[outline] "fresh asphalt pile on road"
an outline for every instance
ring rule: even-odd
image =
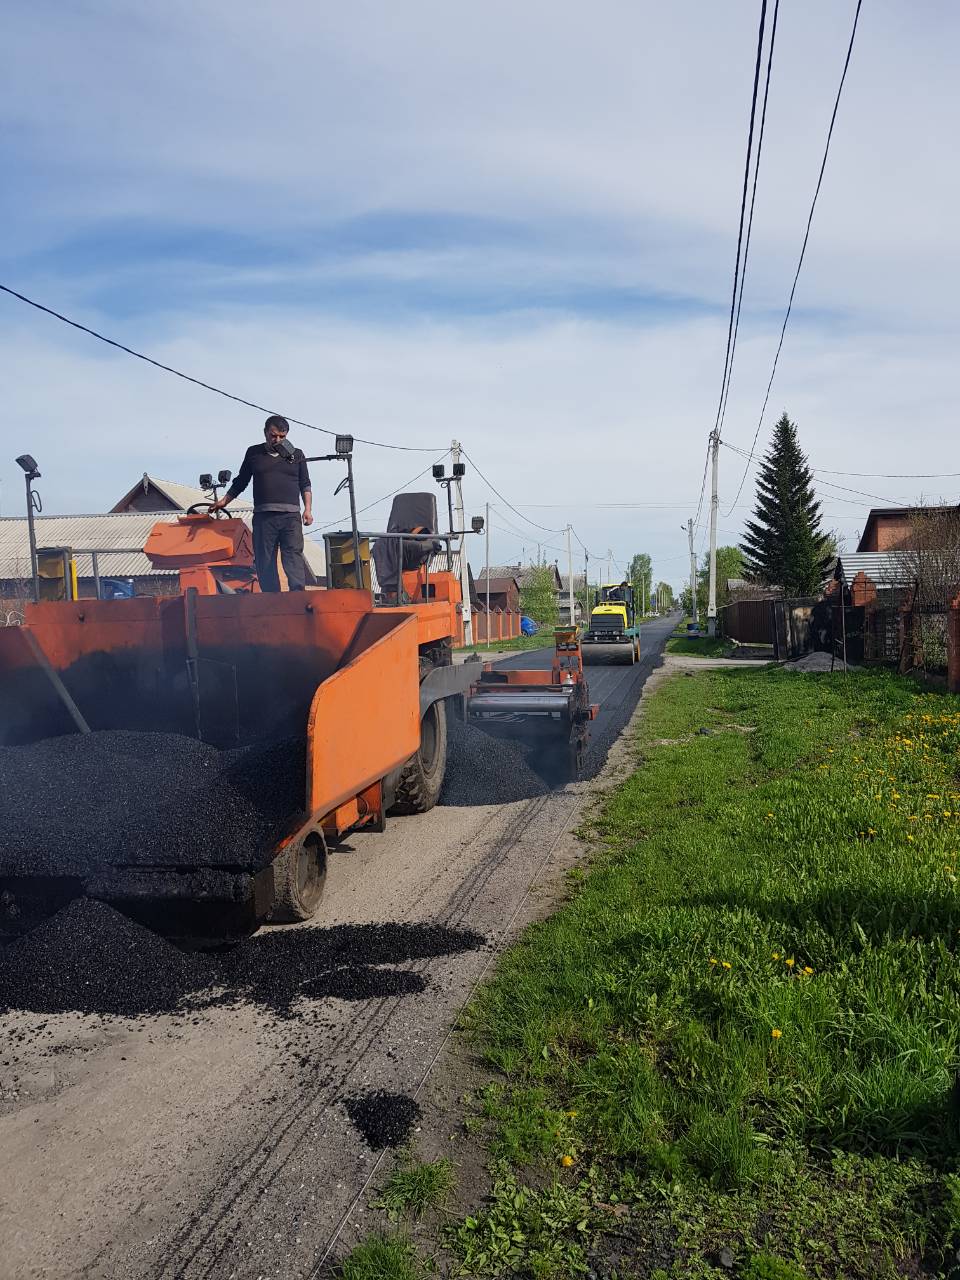
[[[0,748],[0,832],[0,873],[82,875],[108,865],[225,866],[259,870],[304,803],[305,743],[297,739],[226,751],[178,734],[102,731],[87,735],[71,734],[21,746]]]
[[[547,793],[551,789],[549,784],[536,770],[532,753],[519,742],[493,738],[475,725],[463,722],[450,715],[448,719],[448,749],[447,770],[440,803],[451,806],[495,805],[534,798]]]
[[[436,924],[356,924],[292,931],[264,931],[228,951],[216,953],[186,952],[103,903],[79,898],[26,935],[0,948],[0,1011],[18,1009],[51,1014],[66,1012],[136,1018],[228,1005],[255,1005],[277,1018],[309,1020],[324,999],[361,1000],[424,990],[421,975],[396,966],[423,959],[481,949],[487,941],[479,932]]]

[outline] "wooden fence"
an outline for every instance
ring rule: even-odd
[[[721,632],[729,638],[745,644],[773,644],[773,630],[771,608],[773,602],[769,599],[761,600],[743,600],[725,606],[718,611]]]

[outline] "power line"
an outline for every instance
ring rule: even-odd
[[[752,231],[760,165],[765,128],[774,49],[775,44],[780,0],[775,0],[770,39],[759,130],[746,237],[744,246],[743,265],[741,270],[729,364],[726,374],[726,389],[722,391],[721,406],[716,427],[718,435],[722,432],[732,379],[732,375]],[[749,148],[744,180],[745,184],[749,167]],[[754,87],[754,107],[757,92]],[[736,294],[736,278],[733,288]],[[762,41],[762,23],[761,19],[761,45]],[[743,214],[741,209],[741,231]]]
[[[722,412],[725,402],[725,395],[732,367],[735,346],[734,331],[735,310],[737,310],[738,286],[741,275],[741,256],[743,252],[743,270],[745,275],[747,254],[744,250],[744,228],[753,144],[757,102],[766,18],[767,0],[762,0],[758,35],[754,79],[753,83],[738,232],[735,264],[723,375],[714,431],[719,434]],[[769,86],[769,64],[767,82]]]
[[[225,398],[269,415],[278,411],[245,399],[157,360],[72,319],[0,283],[1,291],[81,332],[85,333],[114,348],[170,374]],[[414,452],[436,452],[435,448],[420,446],[407,446],[377,441],[355,436],[356,441],[367,445],[399,451]],[[293,424],[332,436],[341,434],[334,430],[318,426],[308,422],[284,415]]]
[[[451,451],[449,449],[432,463],[395,489],[357,510],[357,515],[362,514],[390,498],[392,498],[425,475],[436,465],[444,461]],[[344,516],[321,526],[311,532],[310,537],[343,522]]]
[[[708,468],[710,459],[711,445],[711,438],[708,436],[700,495],[696,515],[694,519],[694,525],[695,531],[699,526],[701,513],[703,506]]]
[[[837,489],[845,492],[852,493],[886,503],[895,507],[902,506],[910,506],[909,502],[902,499],[892,498],[883,495],[879,495],[848,486],[838,484],[821,478],[817,483],[830,489]],[[727,445],[734,453],[746,458],[746,464],[748,468],[752,465],[757,466],[761,465],[761,461],[750,457],[742,450],[733,446]]]
[[[764,418],[784,341],[799,278],[807,249],[814,214],[822,184],[843,89],[852,54],[862,4],[862,0],[857,0],[856,10],[841,77],[833,107],[819,174],[809,212],[800,254],[791,289],[773,364],[750,453],[752,459]],[[738,499],[747,475],[746,466],[734,502]]]
[[[830,468],[810,467],[811,471],[818,474],[827,474],[847,476],[857,478],[927,479],[960,478],[960,472],[954,473],[867,473]],[[723,445],[745,458],[751,457],[746,448],[733,444],[728,441],[721,441]]]
[[[463,455],[471,464],[481,479],[494,494],[512,511],[521,519],[536,528],[549,533],[561,533],[565,530],[561,528],[550,528],[532,520],[510,502],[504,496],[488,479],[466,450],[462,448],[461,451]]]

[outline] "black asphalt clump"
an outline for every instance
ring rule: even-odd
[[[257,870],[305,806],[305,741],[297,739],[226,751],[181,735],[118,730],[62,736],[20,746],[0,748],[0,873],[86,875],[105,866],[229,866]]]
[[[468,929],[454,929],[438,924],[381,924],[344,925],[298,930],[265,930],[220,957],[229,988],[239,999],[264,1005],[283,1018],[296,1016],[295,1006],[302,998],[332,997],[357,1000],[392,994],[415,994],[421,987],[418,975],[397,969],[389,973],[380,966],[399,965],[412,961],[478,950],[486,944],[485,936]]]
[[[451,715],[448,720],[448,752],[446,774],[440,800],[442,804],[453,806],[493,805],[534,798],[545,794],[551,790],[550,780],[537,772],[533,749],[519,740],[494,738],[475,725],[454,719]]]
[[[355,1001],[394,995],[419,994],[425,990],[426,982],[421,974],[408,970],[361,966],[337,968],[305,982],[299,992],[314,998],[332,997],[350,1001]]]
[[[211,975],[206,957],[185,953],[105,904],[88,899],[77,899],[35,930],[0,949],[0,1010],[25,1009],[52,1014],[66,1011],[135,1017],[184,1007],[191,995],[209,988]]]
[[[404,1142],[421,1114],[420,1107],[411,1096],[380,1091],[345,1098],[344,1104],[352,1122],[367,1144],[375,1150],[399,1146]]]
[[[132,1018],[202,1009],[216,1005],[258,1006],[281,1019],[300,1019],[306,1006],[331,998],[359,1000],[420,993],[427,986],[421,974],[397,967],[413,961],[478,950],[487,943],[482,934],[431,924],[375,924],[264,931],[230,950],[216,953],[185,952],[107,905],[88,899],[78,899],[28,934],[0,948],[0,1010],[21,1009],[50,1014],[70,1011]]]

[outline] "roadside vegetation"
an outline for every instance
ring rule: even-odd
[[[490,652],[506,652],[532,650],[554,646],[554,637],[553,628],[542,628],[537,635],[531,636],[522,636],[501,641],[493,640],[490,646]],[[485,641],[481,641],[473,645],[460,647],[454,650],[458,653],[470,653],[477,652],[482,656],[488,650]]]
[[[442,1232],[451,1274],[475,1276],[736,1277],[776,1280],[954,1276],[960,1233],[958,1150],[960,1011],[958,856],[960,852],[960,700],[928,693],[883,672],[834,677],[729,669],[676,678],[651,697],[639,734],[643,765],[607,799],[588,834],[595,852],[592,868],[572,875],[570,901],[511,950],[469,1010],[469,1025],[492,1076],[474,1098],[466,1125],[489,1144],[493,1190],[486,1203]]]
[[[723,637],[717,636],[688,636],[684,634],[676,633],[668,639],[665,651],[679,655],[710,658],[729,656],[733,650],[733,645]]]
[[[665,651],[679,655],[710,658],[730,656],[735,646],[727,639],[720,636],[689,636],[686,629],[687,623],[693,620],[687,617],[676,629],[668,640]]]

